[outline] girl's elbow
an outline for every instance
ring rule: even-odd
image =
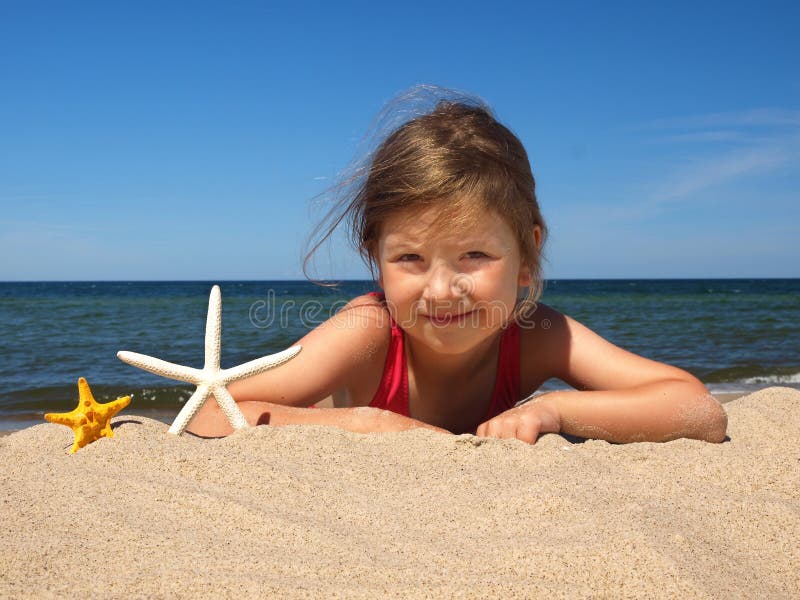
[[[722,443],[726,438],[728,419],[727,413],[723,407],[710,393],[706,393],[698,402],[696,408],[696,417],[695,421],[698,431],[697,439],[713,443]]]
[[[712,420],[707,441],[715,443],[721,443],[726,439],[728,419],[727,414],[722,406],[717,402],[716,409],[716,413]]]
[[[683,386],[678,395],[681,399],[678,410],[679,418],[685,437],[713,443],[722,443],[726,438],[728,419],[727,413],[723,407],[701,382],[692,376],[675,385]]]

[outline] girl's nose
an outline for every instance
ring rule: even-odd
[[[469,294],[473,288],[471,278],[467,275],[451,268],[446,265],[438,265],[430,270],[423,294],[423,298],[429,301],[437,302],[457,300]]]

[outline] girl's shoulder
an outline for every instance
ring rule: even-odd
[[[317,332],[327,335],[336,348],[347,355],[347,365],[342,371],[341,389],[347,392],[347,405],[368,405],[380,383],[392,339],[392,322],[382,296],[374,294],[366,294],[354,298],[332,316],[320,329],[327,330]]]
[[[378,299],[366,295],[354,298],[301,338],[297,343],[303,349],[297,356],[280,367],[232,385],[231,392],[238,401],[256,400],[296,406],[308,406],[343,391],[360,399],[366,396],[370,386],[377,390],[391,339],[391,326],[387,310]]]
[[[347,304],[340,308],[326,321],[317,328],[317,333],[329,338],[331,335],[352,345],[362,345],[370,343],[380,343],[384,342],[388,345],[391,329],[391,320],[382,297],[374,294],[365,294],[351,299]]]
[[[554,354],[559,344],[559,339],[563,339],[564,323],[566,316],[548,305],[538,302],[519,317],[517,321],[520,331],[520,377],[521,391],[524,396],[530,395],[541,387],[544,382],[553,377],[559,377],[559,362]]]
[[[326,324],[349,330],[354,329],[364,331],[368,335],[378,332],[385,332],[391,330],[391,321],[383,295],[375,293],[369,293],[355,297],[334,313]]]

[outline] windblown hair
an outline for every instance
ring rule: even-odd
[[[525,297],[510,318],[517,318],[540,297],[543,285],[540,250],[536,248],[533,231],[537,224],[542,230],[542,247],[548,233],[535,195],[535,182],[526,151],[517,137],[507,128],[496,120],[488,106],[474,98],[456,100],[440,99],[432,110],[414,117],[392,130],[370,155],[337,188],[343,192],[340,200],[312,235],[317,239],[304,260],[304,272],[313,253],[327,240],[342,221],[347,221],[352,242],[374,275],[377,269],[377,248],[383,222],[396,215],[412,215],[433,206],[440,210],[434,227],[438,229],[468,228],[490,210],[505,220],[515,234],[523,263],[531,271],[531,284]],[[425,92],[438,88],[425,87]]]

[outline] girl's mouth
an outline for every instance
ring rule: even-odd
[[[457,324],[462,323],[473,314],[473,310],[468,312],[459,314],[451,314],[438,317],[434,315],[424,315],[429,319],[431,323],[437,326],[445,326],[451,324]]]

